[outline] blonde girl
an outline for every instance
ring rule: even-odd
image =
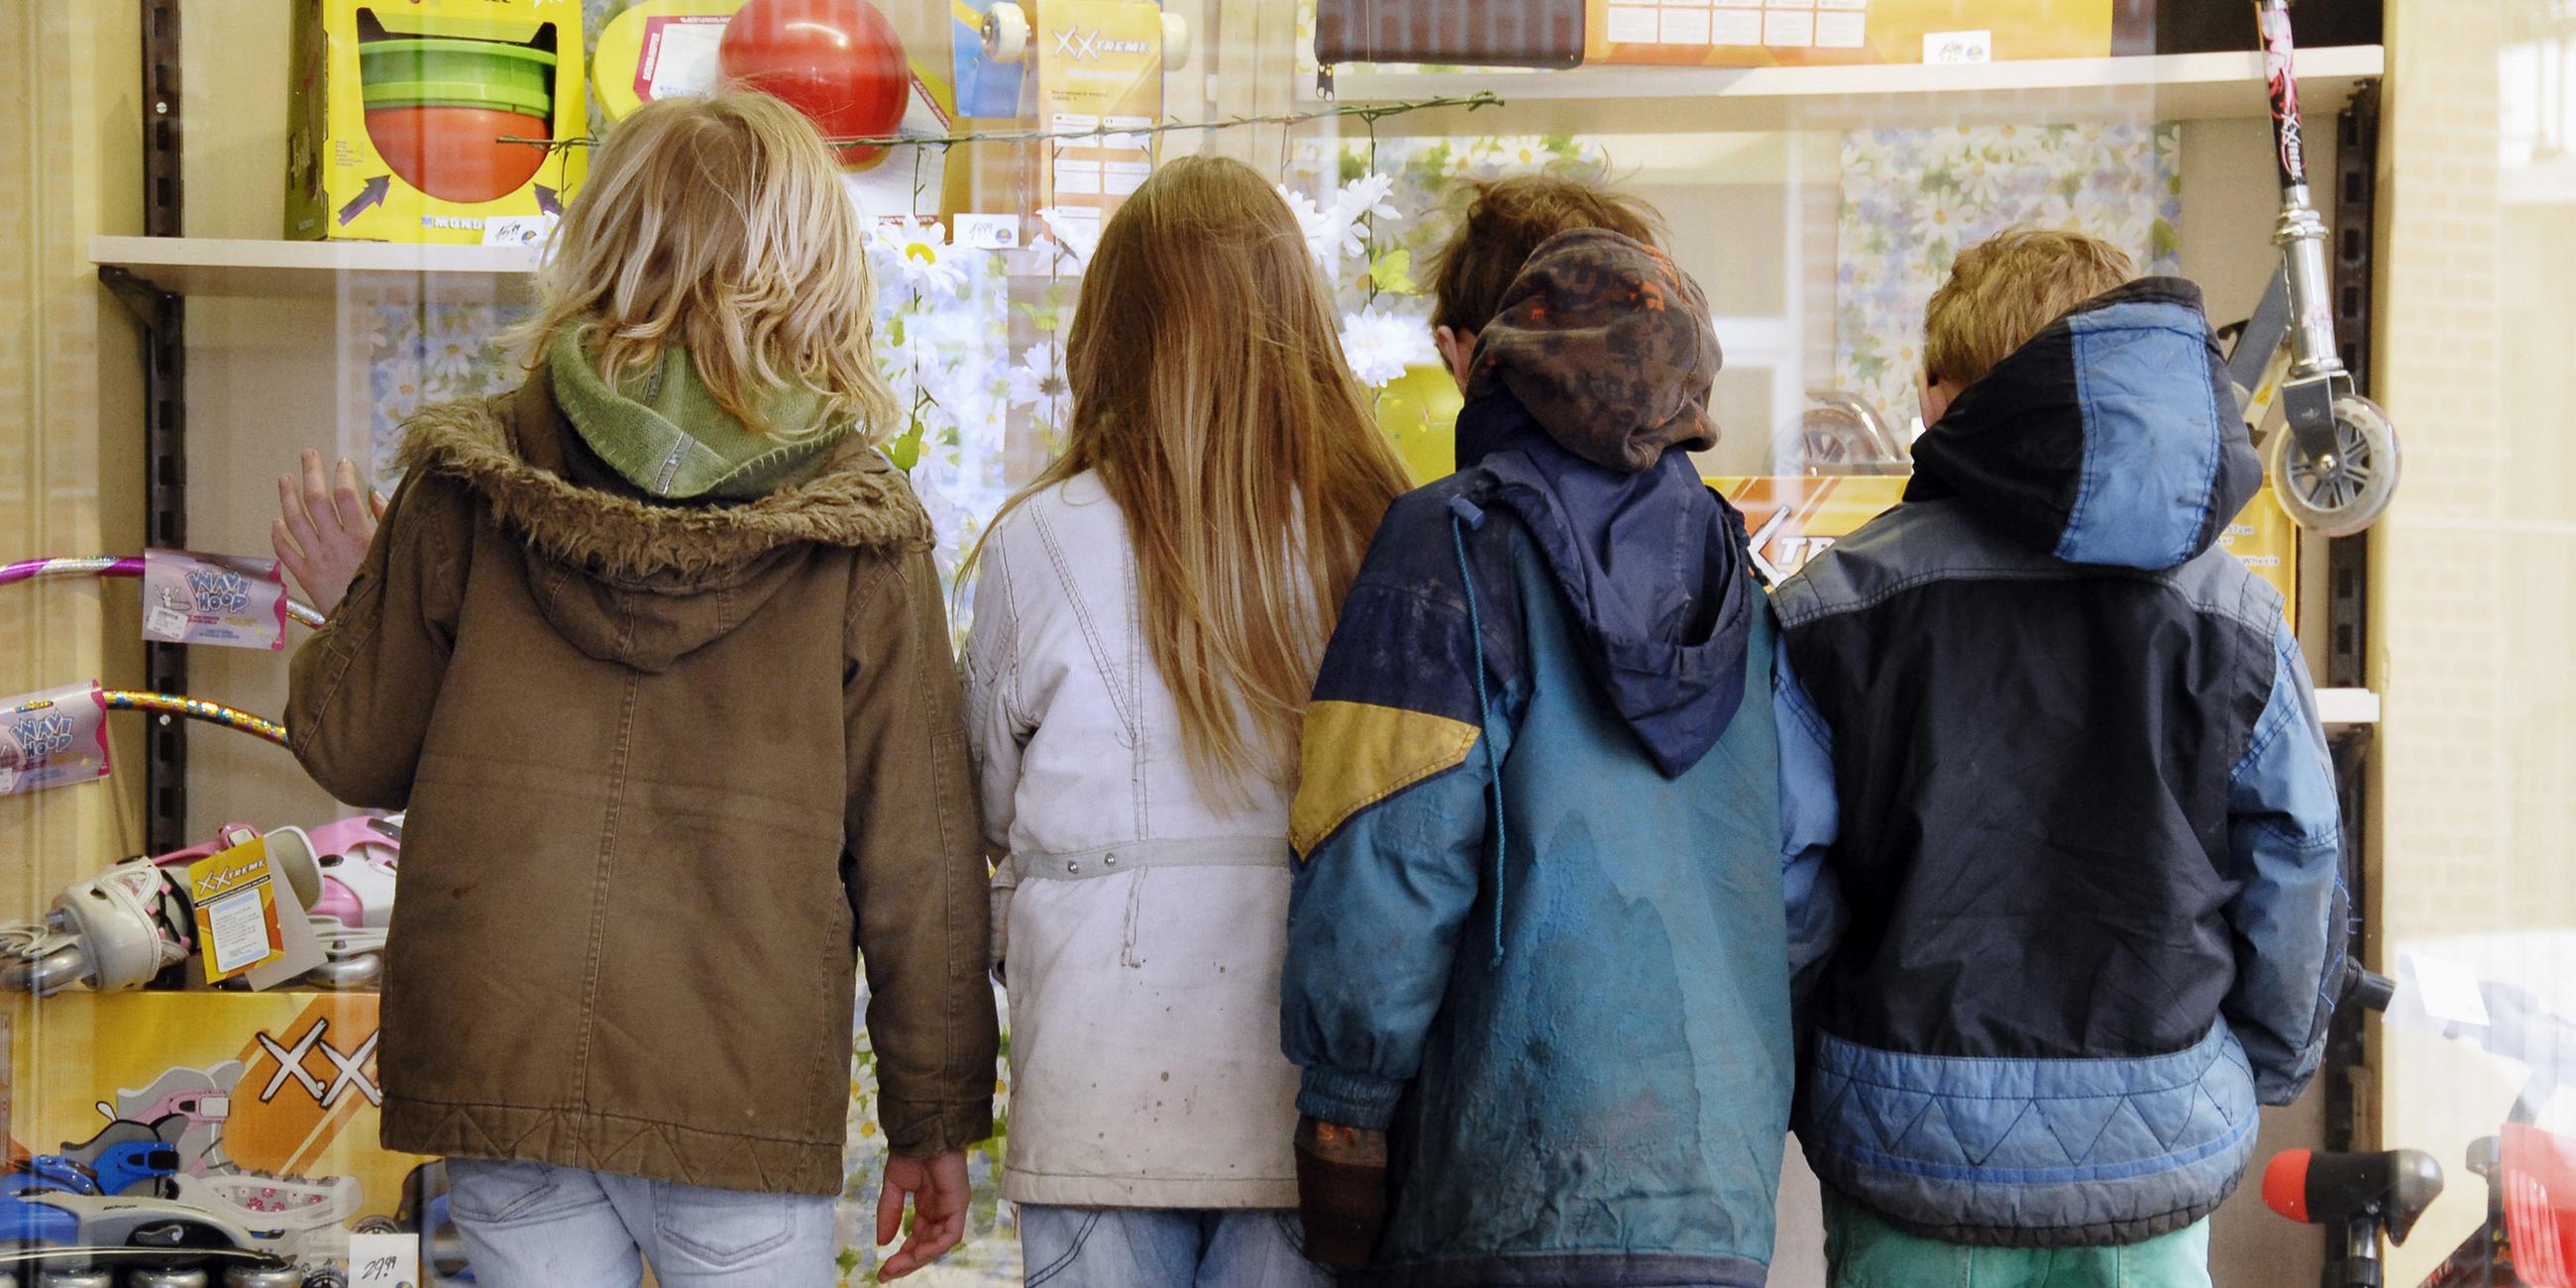
[[[1294,790],[1297,727],[1333,617],[1385,508],[1408,484],[1343,361],[1325,288],[1287,204],[1253,170],[1231,160],[1188,158],[1165,164],[1108,222],[1086,276],[1068,341],[1073,423],[1067,452],[1006,506],[980,548],[966,698],[988,847],[994,852],[995,960],[1009,987],[1014,1102],[1003,1191],[1018,1207],[1029,1284],[1111,1288],[1325,1283],[1299,1252],[1292,1142],[1296,1072],[1279,1053],[1278,984],[1289,883],[1288,803]]]
[[[902,476],[876,450],[893,420],[872,352],[861,227],[823,142],[798,114],[766,97],[649,104],[607,136],[539,284],[527,383],[497,398],[425,408],[404,429],[405,478],[340,599],[363,520],[355,497],[293,496],[280,547],[337,611],[295,657],[289,715],[294,749],[318,782],[352,805],[410,809],[379,1050],[386,1147],[450,1158],[451,1209],[485,1288],[636,1285],[647,1262],[664,1288],[803,1288],[837,1283],[835,1222],[850,1071],[854,944],[865,952],[886,1164],[879,1242],[914,1208],[911,1238],[884,1266],[896,1278],[956,1244],[967,1198],[963,1148],[989,1136],[997,1032],[985,953],[984,877],[928,522]]]

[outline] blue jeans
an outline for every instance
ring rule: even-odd
[[[1302,1226],[1295,1210],[1245,1209],[1205,1210],[1064,1207],[1020,1204],[1017,1215],[1029,1288],[1331,1288],[1331,1274],[1303,1256]]]
[[[532,1162],[502,1162],[459,1158],[448,1161],[450,1211],[480,1288],[637,1288],[647,1261],[663,1288],[828,1288],[838,1281],[833,1197],[721,1190]]]

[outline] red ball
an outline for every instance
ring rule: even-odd
[[[882,137],[895,134],[909,105],[911,76],[898,34],[890,22],[866,0],[747,0],[727,24],[720,41],[719,67],[725,79],[738,87],[767,93],[800,110],[829,138]],[[845,164],[862,165],[883,156],[883,148],[844,147],[840,153]]]

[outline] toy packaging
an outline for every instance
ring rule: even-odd
[[[106,701],[97,681],[0,700],[0,796],[101,779],[111,771],[105,723]]]
[[[288,238],[473,245],[558,216],[586,166],[587,148],[543,146],[543,141],[580,138],[587,130],[581,3],[568,0],[300,0],[293,32],[296,88],[289,124],[286,217]]]
[[[10,1150],[41,1178],[49,1165],[101,1196],[143,1201],[164,1217],[247,1233],[257,1247],[313,1269],[347,1269],[352,1229],[393,1230],[415,1168],[429,1160],[383,1152],[376,1146],[380,1093],[376,1084],[377,999],[371,994],[280,993],[74,993],[37,1001],[14,999],[10,1011],[15,1101]],[[90,1210],[69,1197],[0,1194],[0,1204],[36,1202],[76,1215]]]
[[[1843,476],[1715,477],[1706,481],[1743,513],[1757,569],[1775,584],[1798,571],[1809,560],[1900,501],[1908,480],[1902,476]],[[2259,491],[2217,542],[2282,594],[2294,626],[2297,600],[2297,530],[2268,488]]]
[[[159,642],[218,645],[279,651],[285,649],[286,594],[277,560],[153,549],[146,551],[143,579],[143,638]]]
[[[2112,0],[1660,0],[1612,0],[1587,6],[1586,62],[1702,66],[1752,66],[1786,64],[1980,62],[2009,59],[2101,57],[2112,53],[2114,20]]]

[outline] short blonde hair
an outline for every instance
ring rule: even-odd
[[[2137,276],[2132,260],[2123,251],[2097,238],[2071,231],[2013,228],[1958,254],[1948,279],[1932,296],[1926,310],[1924,364],[1927,381],[1952,381],[1964,387],[1983,378],[1995,365],[2073,307]]]
[[[596,151],[583,187],[567,211],[550,258],[537,277],[538,310],[520,332],[535,370],[567,330],[592,354],[605,381],[658,365],[668,344],[684,344],[711,399],[753,431],[789,441],[846,418],[857,422],[854,434],[880,445],[895,429],[895,402],[873,352],[874,295],[866,264],[866,232],[831,153],[813,126],[792,108],[767,95],[737,93],[648,103],[614,127]],[[758,416],[764,389],[799,384],[822,396],[822,416],[816,425],[769,425]]]

